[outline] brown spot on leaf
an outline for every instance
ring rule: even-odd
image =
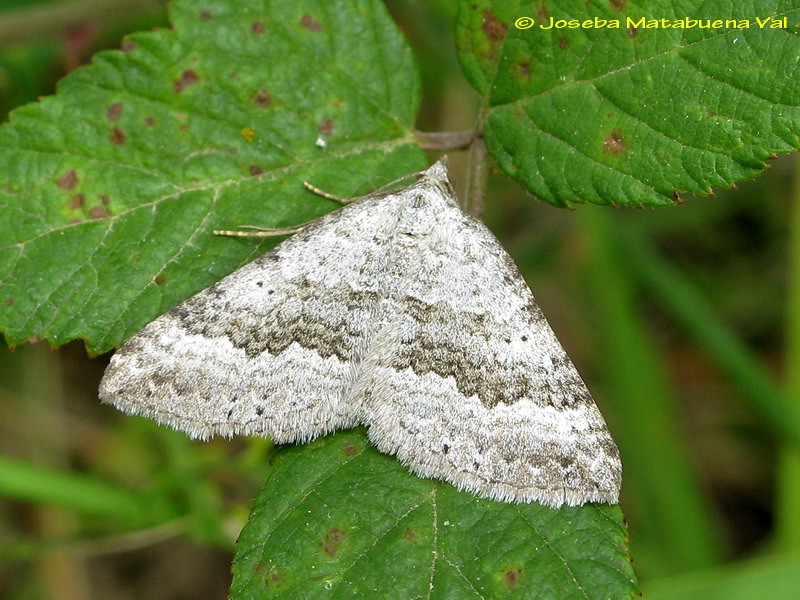
[[[154,117],[148,117],[144,119],[145,124],[148,126],[154,126],[156,122]]]
[[[89,214],[92,219],[104,219],[109,217],[109,214],[107,210],[104,206],[95,206],[90,209]]]
[[[13,305],[15,301],[14,298],[9,298],[5,300],[5,305],[10,307],[11,306]]]
[[[622,130],[618,128],[614,128],[606,137],[603,142],[603,153],[610,154],[616,156],[620,155],[625,151],[627,147]]]
[[[110,201],[110,197],[107,195],[101,194],[99,197],[103,205],[108,205]]]
[[[482,30],[490,41],[496,44],[504,40],[506,36],[508,28],[506,25],[497,19],[490,9],[483,10],[483,17]]]
[[[506,585],[510,588],[514,588],[518,585],[522,575],[523,571],[519,568],[515,568],[513,569],[509,569],[505,572],[504,577]]]
[[[530,80],[531,69],[531,65],[530,61],[526,61],[517,63],[517,70],[521,78],[526,81]]]
[[[187,87],[196,84],[199,79],[198,74],[193,70],[189,69],[184,71],[179,78],[175,80],[174,84],[174,88],[177,93],[181,92]]]
[[[109,121],[117,121],[121,115],[123,111],[123,105],[120,103],[113,103],[108,107],[106,115]]]
[[[312,32],[319,32],[322,28],[322,24],[316,20],[308,14],[304,14],[300,21],[301,26]]]
[[[251,24],[251,32],[255,35],[262,35],[265,31],[265,26],[263,22],[257,21]]]
[[[123,38],[121,45],[121,50],[125,53],[132,52],[136,48],[137,44],[133,41],[128,38]]]
[[[110,142],[115,145],[120,145],[124,143],[126,139],[124,132],[118,128],[115,128],[109,135]]]
[[[77,194],[71,198],[70,205],[71,210],[77,210],[83,207],[85,202],[85,196],[82,194]]]
[[[286,581],[282,571],[277,570],[270,562],[259,562],[255,568],[255,573],[261,577],[266,587],[279,587]]]
[[[75,187],[78,181],[78,177],[74,169],[66,172],[59,176],[56,180],[57,185],[61,188],[65,190],[69,190]]]
[[[548,9],[544,6],[541,6],[537,12],[537,17],[541,20],[546,22],[549,18],[549,13]]]
[[[406,528],[403,535],[404,539],[405,539],[412,542],[416,540],[417,539],[417,535],[416,531],[412,528]]]
[[[203,10],[200,15],[200,19],[204,21],[208,21],[212,19],[212,14],[207,10]]]
[[[337,554],[347,533],[343,530],[335,527],[328,531],[325,536],[323,541],[320,545],[324,552],[333,558]]]
[[[272,105],[272,99],[270,94],[264,89],[259,89],[254,98],[254,103],[258,106],[266,108]]]
[[[358,452],[358,448],[354,445],[348,442],[347,442],[343,444],[343,450],[345,454],[349,456],[353,456],[357,454]]]
[[[627,2],[627,0],[610,0],[610,3],[613,8],[618,11],[622,10],[625,6]]]
[[[626,31],[628,36],[633,38],[637,36],[638,34],[638,28],[633,26],[629,26]]]
[[[560,48],[565,50],[569,48],[570,44],[569,39],[563,36],[559,39],[559,44]]]
[[[278,571],[273,571],[266,575],[264,578],[265,587],[275,588],[279,588],[283,587],[286,582],[283,573]]]
[[[334,129],[334,122],[329,118],[325,118],[322,123],[318,126],[317,130],[320,134],[327,135],[331,134]]]
[[[162,285],[166,282],[166,278],[164,276],[158,275],[160,276],[155,277],[154,281],[157,285],[161,286]]]
[[[257,176],[262,175],[264,171],[263,170],[260,166],[256,165],[250,165],[249,169],[248,169],[251,176]]]

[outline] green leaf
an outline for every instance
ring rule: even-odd
[[[680,191],[709,195],[713,186],[730,187],[734,182],[758,176],[772,155],[794,151],[800,143],[800,81],[796,76],[800,42],[795,26],[800,20],[800,11],[795,0],[705,2],[697,1],[636,3],[565,0],[557,3],[508,0],[462,0],[457,33],[460,59],[471,84],[483,95],[486,106],[484,133],[488,148],[503,170],[539,197],[559,207],[582,201],[611,205],[672,204]],[[746,19],[750,28],[646,28],[641,19]],[[605,26],[541,29],[550,20],[606,20]],[[788,19],[787,28],[760,28],[755,18]],[[527,30],[514,26],[519,17],[532,17],[536,23]]]
[[[95,353],[119,344],[149,321],[276,243],[215,238],[211,230],[247,224],[267,227],[297,225],[338,207],[302,188],[304,179],[334,194],[352,196],[424,166],[424,156],[412,139],[412,126],[419,104],[418,78],[409,48],[379,0],[282,2],[219,0],[199,2],[187,0],[173,4],[173,29],[131,36],[121,51],[100,53],[89,67],[79,69],[61,82],[55,96],[17,110],[0,130],[0,325],[10,345],[34,338],[48,338],[54,346],[82,336]]]
[[[59,85],[57,95],[16,111],[0,130],[0,327],[11,344],[42,337],[57,345],[81,336],[96,353],[117,345],[154,318],[275,244],[213,237],[212,230],[245,224],[272,227],[298,225],[338,206],[303,189],[304,179],[340,197],[366,192],[425,165],[412,128],[419,104],[418,75],[408,47],[379,0],[302,1],[228,0],[177,0],[170,10],[173,29],[131,36],[121,52],[101,53],[92,66],[76,71]],[[240,541],[234,597],[263,597],[276,589],[287,598],[334,593],[354,597],[428,597],[625,598],[637,589],[627,555],[627,539],[619,507],[589,505],[552,511],[537,504],[513,505],[477,499],[446,484],[414,477],[400,463],[368,446],[363,432],[349,432],[279,451],[268,487]],[[213,509],[201,490],[192,507]]]
[[[238,541],[231,600],[274,598],[376,598],[406,600],[410,598],[462,598],[623,599],[636,595],[635,577],[627,555],[627,535],[619,506],[595,505],[550,509],[535,503],[515,505],[480,499],[442,482],[414,477],[393,458],[377,452],[361,430],[324,437],[304,447],[283,447],[278,453],[269,479]]]

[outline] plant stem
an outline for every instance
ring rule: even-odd
[[[446,151],[451,150],[464,149],[468,148],[471,142],[476,136],[475,130],[466,130],[468,131],[450,132],[415,132],[418,142],[423,149],[428,150]]]
[[[484,197],[485,193],[488,169],[488,155],[486,145],[482,138],[475,137],[470,145],[467,172],[467,180],[464,210],[469,214],[479,219],[481,218],[484,206]]]

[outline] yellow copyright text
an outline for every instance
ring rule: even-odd
[[[788,17],[779,18],[769,17],[750,19],[697,19],[688,17],[676,19],[649,19],[644,17],[636,18],[628,17],[624,20],[618,19],[605,19],[597,17],[590,19],[558,19],[551,17],[537,21],[530,17],[525,16],[517,18],[514,24],[517,29],[525,30],[534,27],[545,30],[554,29],[599,29],[603,28],[650,29],[746,29],[751,28],[770,29],[789,29]]]

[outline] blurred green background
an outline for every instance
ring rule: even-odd
[[[490,176],[485,220],[518,264],[553,327],[594,394],[621,449],[625,471],[623,505],[629,525],[634,562],[646,599],[800,598],[800,422],[794,415],[800,398],[800,318],[800,183],[797,158],[780,157],[762,177],[711,198],[686,197],[682,206],[638,211],[581,206],[573,211],[557,209],[529,197],[514,182],[497,173]],[[264,478],[269,442],[245,439],[197,443],[143,419],[126,417],[97,401],[97,387],[108,357],[88,358],[80,341],[53,352],[45,342],[0,352],[0,597],[12,599],[225,598],[233,543]],[[0,10],[0,114],[55,91],[55,82],[103,48],[117,48],[125,33],[169,25],[162,0],[3,0]],[[410,40],[423,75],[424,100],[417,126],[422,131],[457,131],[473,127],[480,102],[461,74],[453,45],[455,1],[390,1],[386,3]],[[465,153],[452,153],[457,187],[464,181]]]

